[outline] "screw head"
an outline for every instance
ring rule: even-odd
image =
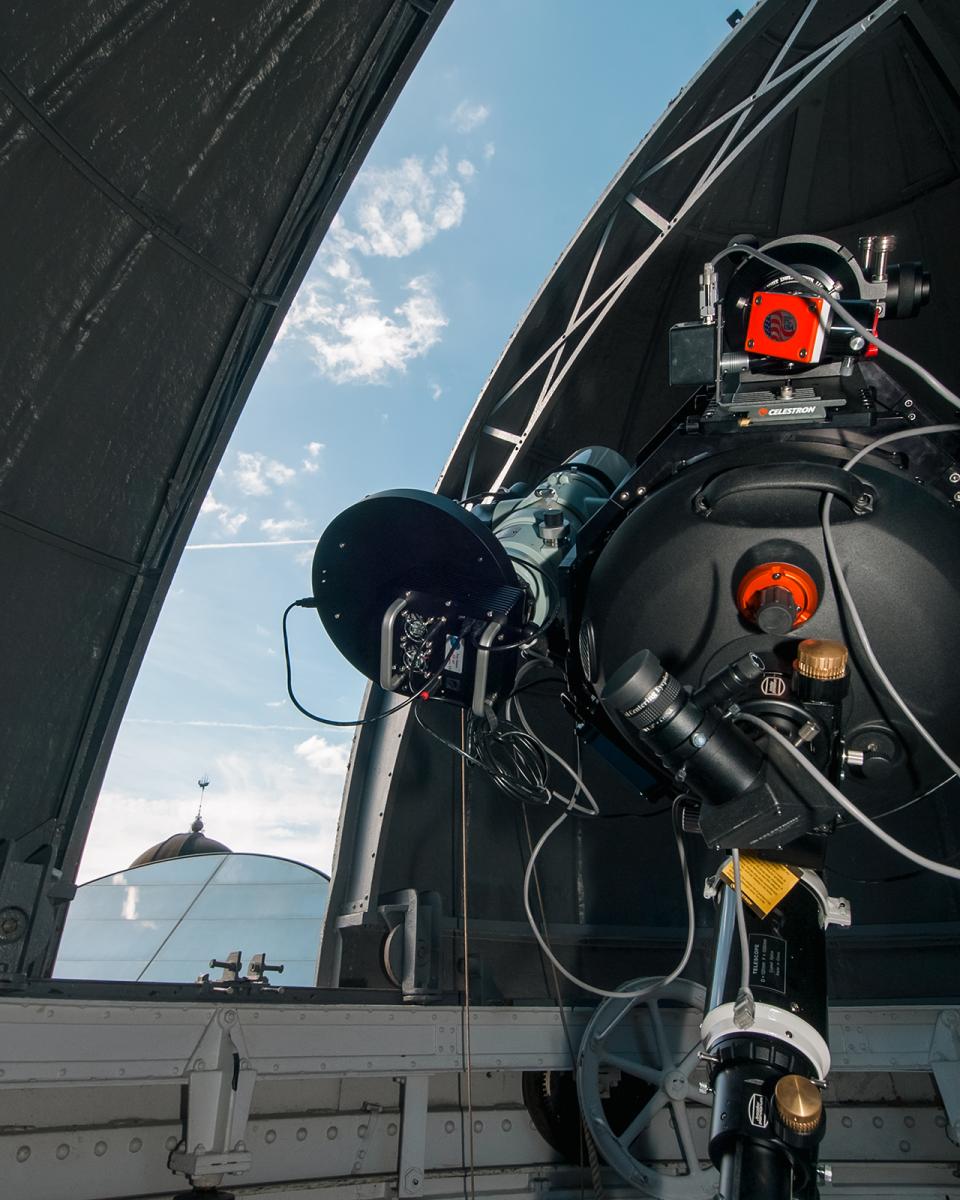
[[[7,944],[20,941],[27,930],[28,922],[26,913],[21,908],[10,906],[0,910],[0,943]]]
[[[801,348],[798,353],[798,357],[801,359],[805,359],[807,356],[807,351],[805,348]]]

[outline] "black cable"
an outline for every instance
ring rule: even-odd
[[[557,683],[567,687],[567,681],[565,677],[559,676],[545,678],[534,680],[529,683],[515,687],[503,698],[508,699],[521,693],[533,690],[541,685]],[[543,695],[549,698],[555,699],[559,698],[555,693],[543,693]]]
[[[872,820],[877,821],[905,810],[920,802],[955,780],[957,776],[951,775],[925,791],[900,804],[876,814],[869,814]],[[834,832],[840,832],[850,829],[862,829],[855,821],[851,821],[838,827]]]
[[[546,804],[551,798],[551,791],[547,783],[549,769],[546,757],[536,740],[518,727],[502,721],[493,730],[485,719],[474,718],[470,727],[468,741],[469,750],[464,750],[429,727],[421,718],[419,704],[414,710],[414,719],[428,735],[467,762],[488,774],[497,787],[513,798],[525,803]]]
[[[909,880],[927,874],[926,868],[921,868],[881,877],[865,878],[853,876],[827,865],[825,870],[831,875],[835,875],[847,881],[863,885],[876,885]],[[944,857],[941,862],[950,863],[960,860],[960,850],[952,855]]]
[[[507,497],[510,490],[504,487],[494,491],[480,492],[456,501],[459,505],[464,506],[489,498],[499,498],[503,499]]]
[[[290,603],[284,611],[282,619],[282,630],[286,676],[286,684],[288,696],[291,702],[301,714],[318,723],[328,726],[341,728],[366,726],[384,719],[409,706],[434,684],[439,678],[457,647],[452,648],[439,669],[423,688],[399,704],[375,716],[356,720],[336,720],[316,715],[304,707],[297,699],[293,691],[292,672],[287,625],[288,615],[294,607],[309,608],[317,608],[317,600],[313,597],[306,597]]]

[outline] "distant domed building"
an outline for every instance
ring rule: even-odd
[[[268,962],[283,964],[283,986],[315,986],[322,926],[330,881],[324,873],[298,862],[272,856],[234,852],[206,834],[199,812],[189,831],[174,834],[140,854],[127,869],[83,884],[69,909],[55,969],[58,978],[191,983],[210,971],[212,960],[224,961],[231,952],[240,951],[246,965],[254,954],[266,954]]]
[[[130,865],[130,869],[143,866],[155,862],[195,855],[210,854],[228,854],[232,853],[227,846],[205,835],[203,821],[198,812],[189,832],[174,834],[140,854]]]

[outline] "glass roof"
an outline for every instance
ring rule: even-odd
[[[206,972],[219,979],[220,971],[210,969],[211,959],[225,960],[232,951],[240,950],[245,969],[254,954],[265,953],[267,962],[285,967],[271,982],[288,986],[314,986],[322,923],[327,902],[329,879],[306,865],[279,858],[247,854],[211,854],[159,861],[100,878],[81,887],[69,910],[55,970],[57,978],[163,982],[192,982]]]

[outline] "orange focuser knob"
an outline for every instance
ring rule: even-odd
[[[816,585],[808,572],[792,564],[780,562],[768,562],[752,568],[744,575],[737,589],[737,606],[743,618],[770,635],[784,635],[808,620],[816,610],[819,599]]]

